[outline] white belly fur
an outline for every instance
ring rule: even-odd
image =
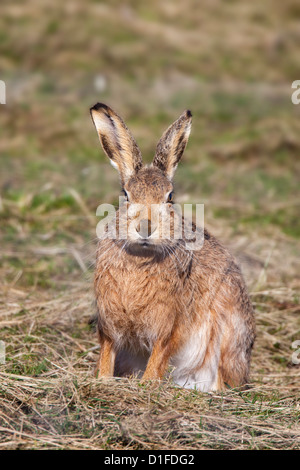
[[[204,326],[199,330],[192,334],[187,343],[170,359],[171,373],[171,377],[176,384],[184,388],[195,389],[205,392],[212,391],[217,389],[218,370],[220,357],[220,343],[216,339],[213,345],[210,344],[211,351],[210,355],[206,355],[210,338],[209,331],[209,326]],[[135,375],[140,378],[145,369],[149,356],[146,352],[140,355],[136,353],[123,350],[117,355],[117,368],[120,375]]]
[[[185,388],[194,388],[201,391],[206,392],[217,389],[218,370],[220,355],[220,347],[219,343],[215,341],[215,344],[211,345],[211,354],[205,358],[207,350],[209,335],[208,336],[205,326],[202,329],[193,334],[188,341],[178,353],[171,360],[170,365],[174,368],[171,374],[175,383]]]

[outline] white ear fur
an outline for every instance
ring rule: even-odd
[[[118,170],[118,166],[117,163],[112,160],[110,160],[111,165],[116,169]]]

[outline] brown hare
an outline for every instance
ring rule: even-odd
[[[187,110],[168,128],[159,141],[152,165],[143,165],[140,150],[122,119],[108,106],[98,103],[90,111],[104,151],[113,165],[119,172],[125,202],[115,214],[115,225],[108,223],[98,243],[94,283],[97,307],[97,327],[100,344],[100,354],[96,370],[98,377],[142,375],[142,380],[162,379],[169,369],[175,384],[204,391],[222,390],[227,386],[238,387],[248,383],[250,360],[255,336],[255,326],[253,310],[240,269],[229,252],[209,233],[202,227],[193,226],[193,230],[203,235],[203,243],[199,249],[190,249],[185,236],[175,237],[176,228],[184,226],[183,217],[175,210],[172,198],[174,173],[186,146],[191,126],[191,113]],[[162,236],[170,224],[169,236]],[[119,235],[125,227],[126,237]]]

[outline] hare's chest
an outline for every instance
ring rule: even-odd
[[[166,333],[171,329],[176,315],[177,307],[174,297],[174,285],[165,279],[158,273],[146,271],[142,273],[138,272],[131,272],[127,270],[115,272],[111,269],[95,283],[96,293],[99,314],[100,324],[103,329],[109,331],[119,341],[126,342],[141,341],[145,344],[150,344],[160,335],[163,330]]]

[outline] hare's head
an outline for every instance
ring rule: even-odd
[[[127,251],[132,254],[142,256],[151,256],[155,254],[164,254],[171,245],[179,242],[180,237],[175,235],[176,227],[181,226],[181,219],[173,208],[173,177],[177,166],[181,158],[187,143],[191,127],[191,111],[185,111],[165,132],[158,142],[154,159],[151,165],[143,165],[141,153],[134,139],[122,119],[108,106],[98,103],[90,111],[103,148],[111,163],[119,172],[122,189],[125,199],[127,236],[124,245]],[[120,211],[119,219],[124,220],[124,211]]]

